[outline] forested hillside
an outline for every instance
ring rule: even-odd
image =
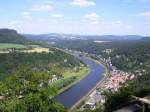
[[[100,55],[102,52],[102,50],[113,48],[114,49],[127,46],[130,45],[132,45],[132,43],[136,43],[136,41],[103,41],[99,43],[99,42],[88,40],[67,40],[65,41],[60,41],[56,42],[55,46],[62,48],[74,49],[77,50],[89,53]]]
[[[0,43],[26,43],[27,41],[23,36],[17,33],[17,31],[9,29],[0,29]]]
[[[0,54],[0,75],[1,79],[0,84],[0,111],[3,112],[57,112],[63,112],[65,111],[64,107],[57,103],[52,99],[59,91],[61,89],[74,81],[76,78],[75,76],[64,79],[63,79],[65,71],[72,71],[76,72],[80,69],[81,65],[83,66],[84,65],[81,61],[70,55],[58,50],[52,49],[50,49],[50,53],[20,53],[14,52],[10,53]],[[52,83],[56,80],[60,79],[62,84]]]

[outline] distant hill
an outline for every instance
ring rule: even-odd
[[[150,42],[150,37],[143,37],[141,40],[141,41]]]
[[[137,40],[143,38],[142,36],[136,35],[101,35],[103,36],[99,36],[95,39],[109,40]]]
[[[8,29],[0,29],[0,43],[24,43],[28,41],[22,36],[23,35],[18,34],[16,30]]]
[[[104,41],[108,40],[106,41],[110,40],[112,41],[113,40],[137,40],[143,38],[143,36],[135,35],[121,35],[123,36],[117,35],[81,35],[67,34],[63,34],[51,33],[49,34],[45,34],[35,35],[27,34],[23,34],[26,38],[32,40],[47,41],[51,41],[66,40],[106,40]]]

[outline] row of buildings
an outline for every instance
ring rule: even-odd
[[[97,108],[97,107],[101,105],[103,108],[103,106],[105,103],[107,99],[106,94],[105,96],[105,92],[109,92],[114,93],[112,92],[117,92],[120,87],[124,85],[126,81],[131,80],[135,78],[135,75],[127,73],[128,72],[125,72],[118,70],[114,67],[112,66],[111,61],[109,58],[108,60],[104,60],[108,68],[109,72],[109,74],[105,80],[97,86],[97,88],[89,95],[89,99],[86,102],[84,106],[83,104],[83,108],[87,108],[93,110]]]

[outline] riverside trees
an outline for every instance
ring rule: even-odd
[[[52,78],[54,74],[57,78],[63,78],[63,72],[69,69],[73,69],[75,67],[80,67],[81,62],[77,59],[70,55],[60,51],[53,49],[53,52],[47,53],[17,53],[17,52],[5,54],[0,54],[0,75],[1,79],[0,84],[0,96],[2,96],[6,98],[4,99],[0,99],[0,111],[5,112],[58,112],[64,112],[66,111],[64,107],[56,102],[52,99],[57,93],[60,88],[56,86],[52,86],[49,82]],[[67,59],[67,62],[63,61]]]

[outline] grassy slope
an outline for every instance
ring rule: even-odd
[[[64,80],[69,80],[69,78],[73,77],[77,77],[75,78],[77,79],[68,85],[64,87],[58,91],[58,94],[66,90],[78,82],[82,79],[87,75],[88,75],[88,74],[90,71],[90,69],[86,67],[82,67],[78,72],[73,72],[70,70],[66,71],[63,75],[64,76]],[[53,84],[54,86],[63,82],[63,80],[59,80]]]
[[[0,43],[0,50],[9,49],[9,48],[13,48],[20,49],[25,48],[27,47],[21,44],[14,44],[4,43]]]

